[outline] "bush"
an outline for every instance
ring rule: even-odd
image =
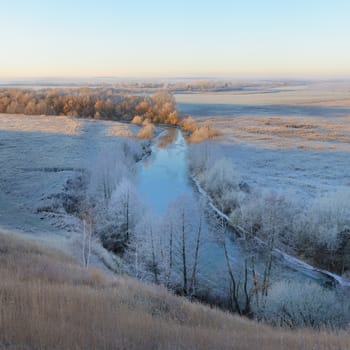
[[[225,158],[221,158],[221,159],[215,162],[213,166],[204,173],[202,179],[203,186],[217,204],[221,207],[222,211],[226,213],[230,211],[237,206],[237,197],[239,190],[239,177],[233,166],[232,162]]]
[[[133,124],[141,125],[143,120],[142,121],[142,117],[138,115],[134,117],[131,122]]]
[[[211,123],[205,123],[204,125],[194,130],[191,135],[188,139],[189,142],[196,143],[212,139],[218,135],[218,131],[214,128],[212,127]]]
[[[192,133],[198,128],[197,124],[193,118],[191,117],[187,117],[182,121],[181,126],[183,131]]]
[[[350,322],[350,302],[344,300],[336,294],[334,290],[330,290],[313,283],[298,283],[297,282],[278,282],[273,285],[270,290],[264,305],[256,309],[255,311],[259,318],[278,326],[295,328],[298,327],[311,327],[319,329],[325,327],[331,327],[333,328],[344,327]]]
[[[153,124],[148,124],[144,126],[143,127],[139,132],[138,131],[137,137],[143,139],[150,139],[154,138],[154,130],[155,128]]]

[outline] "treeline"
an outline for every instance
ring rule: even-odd
[[[174,97],[167,92],[160,92],[151,96],[123,95],[113,88],[98,88],[94,89],[90,88],[69,89],[44,89],[40,90],[26,89],[0,89],[0,113],[35,115],[62,115],[87,118],[131,121],[136,114],[152,123],[179,124],[179,117]]]
[[[264,88],[279,88],[287,85],[286,82],[271,81],[247,82],[221,80],[202,79],[200,80],[192,80],[156,82],[121,82],[112,84],[113,88],[130,93],[154,92],[155,91],[166,90],[172,93],[190,93],[213,92],[236,91],[249,91],[258,90]]]
[[[157,81],[116,81],[115,79],[100,81],[102,80],[89,80],[73,81],[69,79],[60,81],[43,81],[10,83],[2,86],[9,88],[26,88],[30,89],[34,86],[44,89],[81,89],[81,87],[93,89],[106,90],[113,90],[115,94],[139,94],[146,93],[148,94],[161,92],[165,90],[174,93],[191,93],[212,92],[235,91],[250,91],[273,88],[277,88],[294,85],[294,82],[272,81],[239,81],[217,80],[207,79],[193,80],[189,79],[181,80]]]
[[[132,123],[144,126],[139,136],[143,138],[153,138],[153,124],[163,124],[180,126],[188,136],[188,141],[194,143],[213,138],[219,134],[209,122],[199,126],[192,117],[180,117],[174,96],[166,91],[159,92],[152,95],[122,95],[118,89],[112,88],[78,88],[44,89],[37,90],[31,89],[9,89],[0,89],[0,113],[34,115],[70,116],[74,117],[133,122]]]

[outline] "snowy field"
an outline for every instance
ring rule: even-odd
[[[69,231],[74,230],[76,224],[67,220],[61,220],[65,213],[57,213],[47,216],[43,208],[54,205],[66,184],[68,179],[78,176],[87,168],[93,167],[95,160],[103,149],[110,148],[118,142],[118,136],[128,136],[136,134],[139,127],[120,123],[67,118],[69,117],[5,115],[0,115],[0,228],[31,233],[45,237],[47,233],[55,233],[59,235],[69,235]]]
[[[219,93],[185,94],[176,96],[181,112],[191,115],[201,122],[210,120],[221,133],[216,141],[226,156],[232,159],[243,180],[261,189],[272,189],[286,193],[296,194],[306,199],[327,191],[350,187],[350,83],[315,83],[310,85],[305,84],[263,91]]]

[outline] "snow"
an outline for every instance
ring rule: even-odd
[[[215,144],[219,146],[224,156],[231,158],[243,181],[260,190],[273,190],[297,196],[301,201],[309,200],[325,192],[339,190],[350,186],[350,105],[349,96],[350,84],[341,84],[329,83],[312,86],[300,86],[291,91],[281,90],[269,93],[265,91],[256,92],[209,93],[176,95],[181,113],[190,114],[200,122],[211,120],[220,133],[219,137],[215,139]]]
[[[92,169],[101,150],[112,149],[121,141],[118,137],[108,136],[113,126],[113,135],[117,129],[125,130],[125,124],[63,117],[10,115],[0,115],[0,231],[12,232],[34,237],[44,241],[74,255],[79,260],[81,255],[78,251],[80,242],[79,221],[76,217],[69,215],[59,207],[50,212],[38,211],[39,208],[54,207],[57,200],[57,195],[62,194],[64,186],[68,180],[84,173],[85,169]],[[91,259],[97,263],[103,259],[110,267],[114,264],[117,269],[116,262],[99,245],[95,245],[93,250],[97,255]]]
[[[65,116],[34,116],[22,115],[4,114],[0,114],[0,130],[6,131],[31,132],[36,132],[51,133],[69,135],[78,135],[84,120]]]

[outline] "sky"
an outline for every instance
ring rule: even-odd
[[[344,0],[186,0],[97,0],[0,0],[0,78],[55,77],[259,77],[267,78],[279,77],[298,78],[305,77],[350,78],[350,0]]]

